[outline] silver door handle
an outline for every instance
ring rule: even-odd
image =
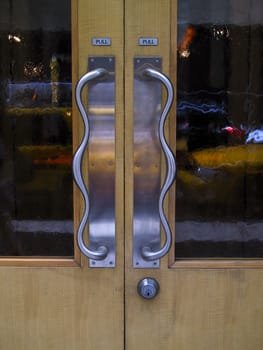
[[[77,150],[74,155],[73,160],[73,176],[76,183],[83,196],[85,206],[83,216],[77,231],[77,240],[79,248],[84,255],[91,259],[96,260],[101,260],[105,259],[108,253],[108,247],[104,245],[99,245],[95,250],[91,250],[85,243],[83,238],[84,230],[88,220],[90,207],[88,191],[84,182],[82,172],[82,165],[83,155],[88,143],[89,139],[89,133],[90,129],[88,116],[81,98],[81,94],[84,86],[91,81],[108,74],[107,70],[103,68],[98,68],[87,73],[81,77],[77,84],[76,89],[76,102],[84,124],[84,135],[82,140]]]
[[[166,158],[167,169],[165,181],[163,185],[160,193],[158,206],[159,210],[159,214],[162,226],[163,226],[166,238],[164,245],[158,250],[154,251],[148,246],[144,246],[141,251],[142,257],[146,260],[150,261],[162,258],[164,256],[169,252],[171,245],[172,241],[172,237],[171,230],[169,226],[168,222],[164,213],[163,205],[165,196],[173,182],[175,178],[176,170],[176,164],[174,156],[166,141],[164,134],[164,125],[168,114],[174,99],[174,95],[172,83],[170,81],[165,75],[157,70],[150,68],[146,68],[143,73],[145,75],[152,78],[162,82],[166,89],[167,93],[167,98],[166,103],[162,112],[159,124],[159,135],[161,146]]]

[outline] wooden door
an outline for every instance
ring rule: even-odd
[[[123,107],[122,103],[123,95],[122,51],[123,39],[123,1],[74,1],[38,1],[34,3],[27,1],[4,1],[1,22],[2,42],[1,51],[1,214],[0,307],[1,311],[0,332],[0,349],[123,349],[124,334],[123,267],[123,211],[122,207],[123,189]],[[74,95],[76,82],[87,70],[88,56],[115,56],[117,73],[116,96],[116,128],[118,135],[115,142],[115,166],[114,181],[119,184],[115,191],[116,233],[117,264],[115,268],[89,268],[87,259],[81,256],[73,235],[73,223],[75,234],[84,210],[82,195],[75,186],[73,198],[72,191],[71,163],[72,159],[72,136],[75,151],[83,136],[83,125],[75,103],[71,101],[71,86]],[[92,46],[93,37],[111,37],[112,46]],[[83,172],[87,174],[87,156],[83,157]],[[9,208],[9,200],[14,204]]]
[[[260,228],[262,209],[260,174],[259,168],[261,147],[253,132],[259,131],[261,123],[259,119],[261,90],[257,84],[257,73],[260,69],[260,34],[262,23],[259,14],[260,2],[242,2],[242,11],[239,2],[193,1],[132,1],[125,1],[125,75],[126,79],[125,178],[126,208],[125,219],[126,245],[125,284],[126,350],[152,349],[196,349],[261,349],[263,344],[262,329],[262,319],[263,305],[261,296],[263,289],[262,276],[262,236]],[[133,267],[132,245],[135,222],[133,216],[135,202],[133,190],[135,186],[139,165],[131,161],[137,157],[134,153],[134,107],[131,89],[134,79],[133,60],[134,56],[145,57],[162,57],[162,70],[171,80],[177,93],[174,108],[170,113],[166,128],[166,135],[177,157],[177,172],[175,184],[166,199],[166,213],[175,238],[169,255],[163,258],[159,269],[142,269]],[[138,295],[137,282],[146,277],[156,278],[161,288],[155,299],[147,300]],[[158,39],[158,46],[139,46],[137,40],[142,37]],[[148,166],[148,153],[145,149],[145,162]],[[147,173],[145,183],[149,183],[151,174]],[[164,160],[162,169],[164,176],[166,171]],[[145,113],[151,109],[150,104]]]
[[[241,15],[236,2],[213,2],[180,1],[158,0],[70,1],[68,13],[64,2],[49,13],[47,7],[54,2],[41,1],[36,4],[9,0],[3,6],[0,30],[6,39],[1,47],[1,137],[4,141],[0,143],[1,229],[0,346],[4,349],[141,349],[262,349],[262,295],[261,201],[261,127],[259,115],[261,110],[260,59],[260,2],[251,5],[244,0],[244,10]],[[114,167],[114,207],[116,242],[116,266],[112,268],[93,268],[88,266],[86,258],[80,255],[73,233],[72,222],[76,233],[84,211],[83,198],[75,186],[73,199],[69,200],[72,178],[69,171],[72,143],[74,152],[83,136],[83,125],[76,106],[68,104],[68,76],[72,74],[73,97],[76,81],[88,71],[88,57],[106,57],[115,59],[115,122],[114,159],[107,160],[107,166]],[[166,167],[164,155],[152,165],[152,153],[146,148],[146,165],[136,162],[135,145],[135,61],[147,58],[161,62],[161,71],[173,82],[176,98],[165,127],[166,137],[177,159],[176,182],[165,198],[165,211],[173,236],[171,251],[160,262],[140,269],[133,260],[136,201],[136,175],[144,177],[146,186],[157,173],[160,188],[165,179]],[[151,301],[138,295],[137,284],[145,277],[156,278],[161,290]],[[97,167],[89,153],[83,160],[85,179],[91,182],[89,174]],[[72,41],[70,45],[63,17],[66,13],[69,19]],[[34,55],[27,57],[28,37],[35,48]],[[38,18],[49,27],[44,35]],[[152,110],[149,103],[143,115]],[[69,50],[73,56],[70,65],[68,58]],[[160,112],[160,102],[155,111]],[[74,216],[69,213],[74,207]]]

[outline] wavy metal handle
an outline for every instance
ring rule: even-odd
[[[166,255],[170,249],[172,241],[172,236],[170,228],[167,220],[164,213],[163,205],[165,196],[173,182],[175,178],[176,170],[176,165],[174,156],[166,141],[164,134],[164,127],[166,119],[172,104],[174,96],[173,87],[169,79],[162,73],[154,69],[150,68],[146,68],[143,73],[145,75],[154,79],[161,81],[165,87],[167,92],[167,100],[162,113],[159,124],[159,135],[162,148],[166,158],[167,169],[166,178],[160,193],[159,202],[159,214],[162,226],[163,226],[166,237],[164,245],[157,251],[152,251],[151,247],[145,246],[142,249],[142,255],[144,259],[150,261],[154,260],[159,259]]]
[[[103,68],[99,68],[86,73],[78,82],[76,88],[76,102],[84,123],[84,135],[82,140],[73,158],[73,173],[74,179],[83,196],[85,205],[84,213],[77,232],[77,240],[79,248],[84,255],[91,259],[96,260],[101,260],[105,259],[108,253],[108,249],[105,245],[101,245],[95,250],[91,250],[85,243],[83,237],[85,227],[87,223],[90,208],[88,191],[84,182],[82,174],[82,165],[83,155],[88,143],[89,139],[89,131],[90,131],[88,115],[87,114],[83,102],[82,104],[81,95],[84,86],[89,82],[93,80],[108,74],[107,70]]]

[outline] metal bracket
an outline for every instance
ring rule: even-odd
[[[102,244],[108,248],[108,254],[104,260],[89,260],[89,267],[115,267],[115,244],[115,163],[115,58],[111,56],[107,57],[88,57],[88,70],[91,71],[98,68],[103,68],[109,73],[104,77],[90,83],[88,89],[88,114],[90,122],[90,137],[88,146],[89,172],[89,190],[90,202],[89,225],[89,242],[91,249],[95,249]]]
[[[158,133],[158,126],[161,114],[162,96],[161,92],[162,88],[160,82],[148,78],[142,72],[147,68],[153,68],[160,71],[162,61],[160,57],[135,57],[134,60],[134,208],[133,231],[133,268],[159,268],[160,264],[159,259],[150,261],[145,260],[142,256],[142,248],[150,245],[151,249],[156,250],[160,249],[160,220],[158,206],[161,182],[161,148]]]

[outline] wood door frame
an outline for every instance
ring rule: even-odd
[[[176,269],[183,269],[194,268],[198,269],[202,268],[207,269],[215,268],[219,269],[232,268],[236,269],[245,268],[251,269],[258,268],[263,268],[263,259],[236,259],[238,258],[228,259],[223,258],[221,259],[177,259],[176,256],[175,243],[176,231],[175,224],[176,202],[176,181],[169,191],[169,201],[168,214],[170,226],[173,234],[173,241],[171,249],[169,253],[169,268]],[[170,67],[170,75],[169,75],[174,87],[176,87],[177,79],[177,70],[176,66],[177,62],[177,51],[178,53],[177,44],[177,16],[171,16],[171,34]],[[175,94],[175,102],[170,113],[169,135],[170,145],[175,155],[176,153],[176,92]],[[177,0],[171,2],[171,13],[177,14]]]
[[[71,26],[72,33],[71,37],[72,57],[72,86],[75,87],[80,76],[83,75],[87,67],[85,67],[85,56],[94,55],[116,55],[116,140],[115,144],[116,156],[115,182],[116,212],[116,219],[117,223],[116,227],[118,243],[122,239],[118,236],[124,231],[123,226],[123,208],[121,203],[123,202],[123,185],[120,186],[123,182],[124,171],[123,166],[124,123],[123,118],[124,113],[123,110],[123,90],[117,86],[122,86],[123,82],[123,28],[120,28],[116,20],[113,24],[109,18],[109,12],[115,13],[124,6],[122,0],[113,0],[109,1],[101,0],[95,4],[90,0],[88,5],[89,9],[84,20],[81,20],[82,12],[80,9],[82,5],[81,0],[71,0],[71,17],[72,21]],[[0,257],[0,266],[18,266],[25,267],[30,266],[43,267],[47,266],[64,267],[78,267],[82,265],[80,251],[77,244],[76,232],[84,210],[82,197],[80,192],[75,183],[73,187],[74,209],[73,219],[74,229],[74,258],[40,257]],[[83,125],[75,100],[75,89],[72,89],[72,104],[73,154],[78,146],[83,133]],[[104,36],[109,34],[109,29],[112,25],[111,35],[112,45],[108,47],[93,46],[91,40],[92,37]],[[84,157],[83,164],[83,169],[88,170],[87,157]],[[84,33],[83,37],[82,32],[86,33],[88,30],[89,36],[89,40]],[[93,20],[97,18],[103,18],[100,21]],[[122,18],[122,14],[118,13],[119,18]]]
[[[133,20],[126,20],[126,41],[129,47],[126,51],[127,72],[125,86],[126,119],[125,126],[125,198],[126,202],[125,225],[126,242],[125,285],[126,350],[165,349],[231,349],[248,348],[250,342],[255,344],[254,348],[259,349],[256,345],[262,344],[261,329],[262,324],[258,310],[262,310],[260,299],[256,291],[263,291],[262,274],[262,260],[239,261],[225,260],[219,261],[207,260],[175,261],[175,248],[174,244],[175,230],[175,185],[171,190],[165,201],[173,234],[173,245],[169,255],[162,259],[160,269],[132,269],[133,185],[133,139],[132,135],[133,125],[132,87],[133,73],[132,60],[134,56],[160,55],[164,57],[164,71],[176,85],[176,71],[174,67],[177,57],[176,34],[175,30],[177,20],[170,15],[176,11],[177,0],[162,1],[163,8],[161,8],[158,0],[126,0],[126,14],[133,16]],[[146,277],[156,278],[160,285],[160,292],[153,300],[145,300],[137,294],[137,282]],[[142,36],[155,37],[163,17],[167,19],[160,30],[161,34],[160,46],[164,36],[169,37],[168,44],[158,48],[141,48],[136,45],[137,37]],[[170,144],[175,152],[175,103],[169,117],[170,129],[165,129],[170,138]],[[156,23],[156,27],[152,28],[152,23]],[[161,172],[166,173],[164,167]],[[165,13],[168,7],[169,14]]]
[[[123,129],[124,125],[123,90],[123,0],[72,0],[72,11],[78,15],[72,17],[72,24],[74,33],[73,46],[78,49],[73,54],[73,85],[78,78],[87,71],[87,55],[115,55],[116,59],[116,119],[116,132],[119,136],[115,142],[116,156],[116,200],[116,241],[117,261],[116,268],[89,268],[86,257],[81,256],[76,246],[76,260],[63,261],[54,259],[35,259],[13,258],[3,259],[0,271],[0,276],[2,283],[0,289],[0,306],[1,310],[0,331],[0,342],[1,348],[10,350],[17,349],[35,349],[39,350],[54,349],[101,349],[124,350],[124,344],[124,248],[123,169]],[[112,46],[107,48],[93,47],[90,39],[94,36],[104,36],[106,34],[112,37]],[[83,131],[83,125],[74,106],[74,148],[76,148]],[[79,203],[75,209],[74,217],[78,220],[82,217],[82,199],[79,191],[75,188],[75,200]],[[84,171],[88,169],[86,160],[84,164]]]
[[[81,264],[81,255],[77,246],[76,233],[78,223],[80,219],[80,199],[79,192],[75,185],[73,187],[73,193],[74,203],[79,203],[74,206],[73,222],[74,226],[74,258],[39,257],[0,257],[0,266],[8,266],[29,267],[33,266],[40,267],[52,267],[50,266],[59,267],[79,267]],[[71,0],[71,41],[72,63],[72,86],[76,86],[79,74],[78,43],[78,0]],[[72,118],[72,123],[73,135],[72,137],[73,151],[77,148],[78,140],[80,136],[78,131],[80,122],[76,122],[76,118]],[[73,89],[72,94],[72,116],[79,114],[75,101],[75,93]]]

